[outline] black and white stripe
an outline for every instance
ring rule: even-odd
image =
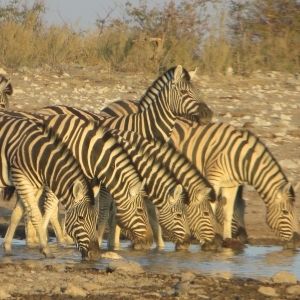
[[[205,126],[201,126],[192,123],[186,120],[182,120],[177,123],[175,132],[171,137],[176,147],[190,159],[205,176],[214,188],[220,199],[224,200],[223,210],[224,218],[224,238],[231,238],[232,230],[231,226],[232,222],[232,217],[236,198],[241,199],[239,191],[241,185],[248,184],[254,187],[266,204],[268,225],[279,235],[282,240],[287,242],[298,238],[298,227],[295,209],[295,195],[292,187],[276,160],[265,145],[252,133],[247,130],[239,130],[228,124],[222,123],[213,123]]]
[[[9,79],[8,79],[3,75],[0,74],[0,109],[7,109],[9,105],[8,96],[11,96],[13,92],[13,89]]]
[[[13,117],[1,116],[0,121],[1,126],[0,133],[1,161],[1,167],[2,171],[0,179],[1,187],[14,186],[31,221],[37,231],[42,252],[47,256],[51,256],[51,252],[47,246],[46,233],[43,229],[43,220],[38,205],[38,201],[46,185],[52,191],[65,207],[67,212],[66,221],[67,224],[66,229],[68,234],[74,238],[83,257],[88,256],[89,252],[96,244],[96,231],[97,211],[94,206],[94,200],[91,188],[79,165],[67,148],[60,143],[56,137],[42,127],[37,126],[35,122]],[[11,247],[12,232],[10,227],[4,240],[4,247],[9,251]],[[20,213],[22,214],[22,209],[21,202],[17,202],[21,209]]]

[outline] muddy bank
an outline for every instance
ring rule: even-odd
[[[127,299],[240,299],[264,299],[268,296],[283,299],[296,299],[300,297],[299,286],[296,282],[278,283],[271,279],[260,281],[252,279],[247,279],[212,277],[205,276],[189,272],[169,274],[146,272],[142,270],[116,270],[112,272],[108,270],[96,270],[83,263],[75,268],[63,264],[51,265],[36,261],[26,261],[15,265],[10,263],[0,264],[0,275],[2,283],[0,290],[0,299],[10,298],[15,299]]]

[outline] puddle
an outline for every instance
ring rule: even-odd
[[[202,251],[198,245],[191,245],[189,251],[179,252],[175,252],[173,244],[167,242],[165,250],[161,251],[153,249],[149,251],[134,251],[129,248],[129,241],[121,242],[122,250],[117,251],[120,255],[126,258],[137,262],[143,266],[146,270],[156,272],[168,272],[172,273],[184,271],[193,271],[204,274],[213,275],[220,273],[229,273],[235,276],[243,277],[258,278],[267,276],[271,276],[280,271],[287,271],[295,274],[300,281],[300,250],[293,251],[289,250],[284,250],[279,246],[247,246],[243,251],[235,252],[230,249],[224,249],[218,252],[208,252]],[[73,247],[57,247],[54,242],[49,243],[56,259],[44,259],[37,249],[27,249],[24,240],[13,240],[13,256],[4,256],[2,247],[0,247],[0,264],[9,261],[17,262],[21,260],[38,260],[43,261],[47,264],[52,264],[63,263],[74,266],[83,267],[87,265],[82,263],[80,253]],[[107,265],[109,261],[104,259],[94,262],[88,262],[89,266],[100,269],[104,269]],[[0,244],[2,244],[2,240],[0,237]],[[103,247],[106,247],[104,242]]]

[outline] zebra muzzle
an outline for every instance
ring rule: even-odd
[[[290,249],[294,250],[298,248],[299,246],[300,248],[300,237],[299,233],[295,232],[294,232],[291,239],[285,242],[284,241],[283,248],[286,249]]]
[[[222,236],[218,234],[216,234],[212,241],[206,241],[201,245],[201,249],[205,251],[207,251],[218,250],[222,248],[223,240]]]

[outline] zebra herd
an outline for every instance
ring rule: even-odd
[[[37,240],[43,254],[47,257],[53,256],[47,244],[47,226],[50,221],[59,241],[63,242],[65,237],[58,221],[58,203],[65,207],[65,231],[73,240],[84,258],[89,258],[91,253],[98,250],[101,245],[105,227],[110,217],[109,247],[118,249],[120,230],[132,241],[132,246],[137,249],[150,247],[154,239],[158,248],[164,247],[162,233],[175,243],[177,249],[187,248],[192,237],[197,239],[203,249],[219,249],[226,241],[236,238],[245,243],[247,239],[244,216],[243,184],[250,184],[256,189],[266,205],[266,220],[270,228],[279,235],[286,247],[296,247],[299,239],[294,190],[276,160],[264,144],[252,133],[244,129],[238,129],[228,124],[211,122],[213,113],[199,97],[199,93],[192,83],[193,74],[179,65],[170,69],[155,80],[139,101],[116,101],[97,114],[78,108],[66,106],[51,106],[43,108],[37,113],[8,110],[8,96],[12,94],[12,85],[4,76],[0,77],[0,149],[1,153],[0,174],[0,188],[4,189],[4,198],[8,200],[16,190],[17,200],[3,244],[6,253],[11,253],[12,238],[21,218],[25,216],[27,242]]]

